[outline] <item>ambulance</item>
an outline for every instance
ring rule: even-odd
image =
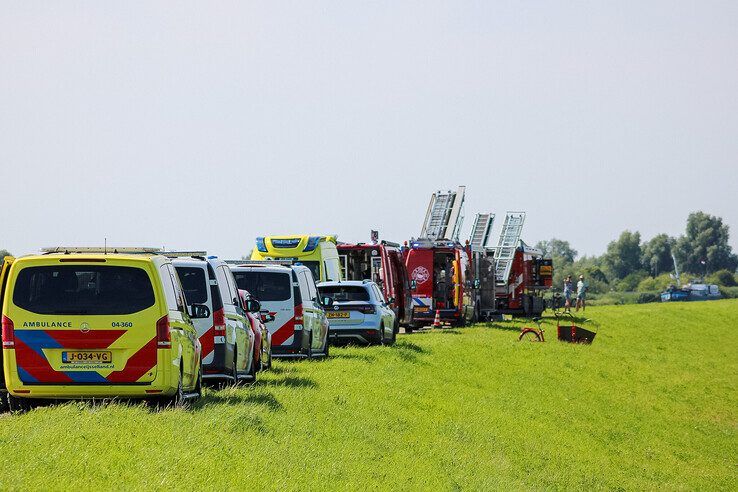
[[[336,245],[337,241],[335,236],[299,235],[292,235],[288,236],[273,236],[257,237],[256,246],[251,253],[251,260],[261,261],[268,260],[289,261],[303,265],[310,269],[316,282],[342,280],[341,265]]]

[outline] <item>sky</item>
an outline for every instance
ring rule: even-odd
[[[337,234],[344,241],[368,241],[371,229],[379,229],[381,238],[401,242],[419,233],[431,192],[467,186],[465,239],[476,212],[495,212],[500,220],[509,209],[528,212],[523,240],[566,239],[582,254],[599,254],[625,229],[640,231],[645,240],[661,232],[680,235],[690,212],[700,210],[722,217],[732,230],[731,245],[738,251],[738,1],[619,1],[278,2],[0,2],[0,174],[2,205],[0,248],[21,254],[56,245],[129,245],[203,250],[228,258],[249,254],[257,235],[308,233]]]

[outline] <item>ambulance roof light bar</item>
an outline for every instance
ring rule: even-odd
[[[223,261],[227,264],[232,265],[255,266],[291,266],[297,263],[293,260],[240,260],[228,259]]]
[[[60,253],[67,254],[75,253],[90,254],[158,254],[162,252],[162,248],[142,247],[86,247],[64,246],[57,246],[55,247],[51,247],[41,248],[41,253],[46,254]]]

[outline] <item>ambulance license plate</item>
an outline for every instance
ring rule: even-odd
[[[64,351],[62,354],[62,362],[71,364],[80,363],[112,363],[112,351]]]
[[[332,312],[328,312],[327,315],[328,318],[350,318],[350,313],[346,311],[334,311]]]

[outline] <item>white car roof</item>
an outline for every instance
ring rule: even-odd
[[[267,272],[288,273],[288,274],[292,271],[289,267],[278,265],[271,266],[251,265],[244,265],[230,264],[229,267],[234,271],[262,271]]]
[[[334,286],[367,286],[375,283],[371,281],[363,281],[349,280],[347,281],[332,281],[320,282],[317,287]]]

